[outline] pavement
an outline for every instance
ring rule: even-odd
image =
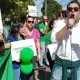
[[[51,72],[51,70],[49,66],[47,66],[45,60],[43,60],[44,67],[39,67],[36,69],[35,69],[33,74],[30,79],[31,80],[50,80]],[[51,59],[50,55],[50,53],[48,56],[48,60],[52,67],[53,63]],[[44,55],[44,57],[45,57],[45,56]],[[37,66],[38,66],[38,65],[37,64]]]
[[[31,78],[30,78],[30,80],[49,80],[51,74],[51,71],[49,66],[45,66],[45,67],[40,67],[34,70],[34,72]],[[35,75],[34,75],[35,72]],[[34,76],[35,76],[35,77]]]

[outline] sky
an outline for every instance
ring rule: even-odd
[[[38,16],[41,16],[42,15],[41,10],[41,8],[43,5],[44,0],[36,0],[35,4],[36,3],[37,10],[38,12]]]

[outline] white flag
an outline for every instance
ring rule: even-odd
[[[2,20],[1,12],[1,8],[0,11],[0,33],[3,33],[3,29]]]

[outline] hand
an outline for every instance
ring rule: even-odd
[[[69,19],[68,18],[68,23],[67,24],[69,28],[72,28],[75,23],[75,19],[73,18]]]
[[[25,29],[26,28],[22,28],[20,31],[20,34],[24,36],[25,37],[27,33]]]
[[[37,57],[37,61],[41,60],[40,59],[40,54],[38,54]]]

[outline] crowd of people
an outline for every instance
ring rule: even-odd
[[[51,73],[50,80],[80,80],[80,75],[79,77],[80,71],[80,39],[78,35],[80,34],[80,19],[79,21],[80,15],[80,3],[76,1],[71,1],[67,6],[67,11],[62,11],[55,14],[53,18],[49,20],[47,16],[46,15],[42,16],[42,18],[40,22],[38,24],[36,29],[34,22],[34,17],[30,16],[23,16],[20,21],[21,22],[13,22],[10,26],[7,21],[4,21],[3,24],[3,33],[0,33],[0,53],[4,53],[5,49],[11,48],[10,42],[18,41],[21,40],[30,39],[34,39],[36,50],[38,55],[34,56],[33,61],[34,68],[36,68],[36,66],[41,67],[49,66],[51,70]],[[17,61],[12,61],[13,71],[14,76],[14,80],[30,80],[30,75],[28,74],[24,74],[20,69],[20,60],[15,60]],[[48,46],[48,45],[56,43],[57,45],[55,57],[55,60],[52,60],[50,57],[50,52]],[[44,63],[45,61],[45,65]],[[52,48],[53,50],[53,47]],[[36,72],[35,73],[36,75]]]

